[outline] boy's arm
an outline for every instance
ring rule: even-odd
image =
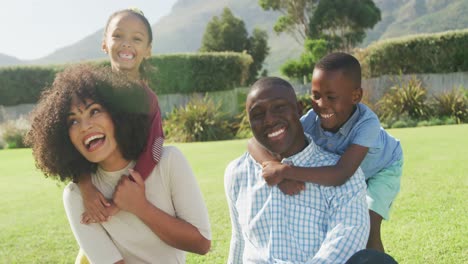
[[[91,174],[82,175],[80,180],[77,184],[79,188],[82,195],[85,211],[82,216],[81,222],[85,223],[98,222],[102,222],[107,221],[110,215],[107,209],[111,205],[103,195],[96,189],[91,180]]]
[[[279,162],[280,158],[276,157],[269,152],[263,147],[260,144],[255,138],[252,138],[248,140],[247,148],[249,153],[258,163],[262,164],[263,162],[275,160]]]
[[[297,167],[284,164],[274,161],[269,161],[262,163],[263,167],[262,175],[269,185],[276,185],[284,179],[296,180],[297,181],[311,182],[326,186],[339,186],[345,183],[356,171],[368,152],[368,148],[366,147],[355,144],[351,144],[335,165],[331,166],[315,167]]]

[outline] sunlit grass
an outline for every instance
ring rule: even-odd
[[[401,191],[395,202],[390,221],[383,223],[383,240],[387,251],[401,263],[468,263],[468,219],[467,214],[468,184],[468,125],[448,126],[399,129],[390,130],[391,134],[401,139],[405,157],[404,172]],[[62,185],[52,180],[44,178],[40,172],[35,169],[29,148],[19,150],[0,150],[0,263],[73,263],[78,249],[68,224],[62,204]],[[225,263],[229,248],[230,230],[230,221],[223,188],[223,178],[224,170],[229,161],[245,152],[246,140],[235,140],[203,143],[176,144],[187,157],[192,166],[202,190],[209,212],[213,236],[211,252],[205,256],[188,254],[187,263]]]

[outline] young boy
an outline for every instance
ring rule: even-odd
[[[341,155],[339,161],[333,166],[309,168],[296,167],[292,164],[284,164],[274,160],[272,156],[253,139],[249,143],[249,152],[263,167],[263,176],[269,185],[277,185],[286,194],[292,195],[304,188],[303,182],[311,182],[322,185],[339,186],[346,182],[360,166],[366,176],[367,190],[367,199],[371,223],[370,234],[367,247],[384,252],[384,248],[380,237],[380,228],[382,219],[388,219],[390,207],[400,189],[400,178],[402,173],[403,155],[399,141],[391,136],[381,127],[377,116],[366,106],[360,102],[362,97],[361,78],[361,68],[357,59],[347,53],[332,53],[321,59],[316,65],[313,72],[311,96],[313,108],[301,118],[305,132],[311,135],[316,144],[329,151]]]

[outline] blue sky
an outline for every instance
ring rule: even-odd
[[[139,7],[153,25],[159,18],[169,13],[176,0],[50,0],[0,0],[0,31],[2,35],[0,39],[0,53],[26,60],[40,58],[49,54],[57,49],[74,43],[104,27],[109,16],[115,11],[129,7]]]

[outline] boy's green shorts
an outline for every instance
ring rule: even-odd
[[[382,216],[385,220],[389,220],[389,213],[392,204],[395,198],[400,190],[400,181],[402,173],[403,159],[395,162],[389,167],[379,172],[375,175],[367,179],[367,201],[369,210],[371,210]]]

